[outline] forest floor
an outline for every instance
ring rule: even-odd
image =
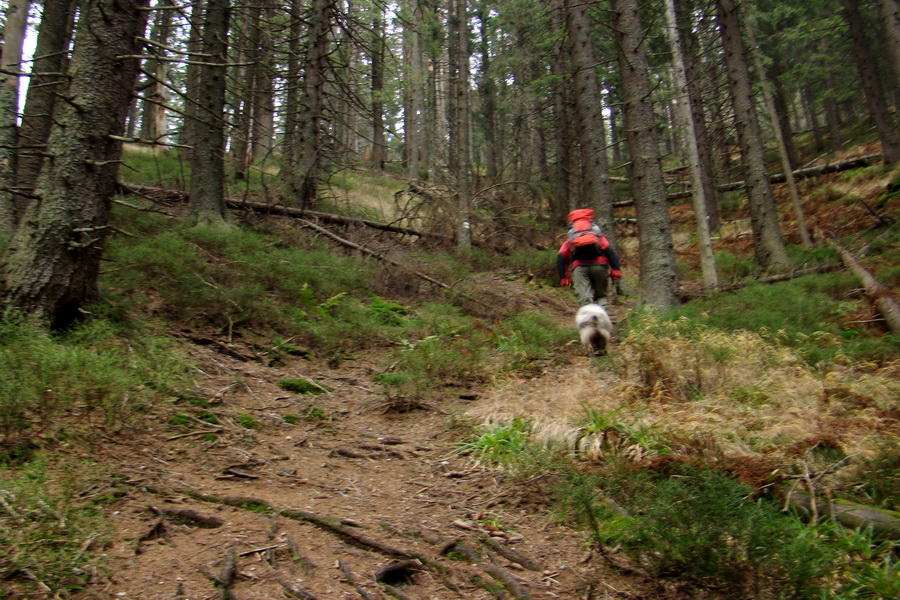
[[[114,529],[102,570],[80,597],[148,600],[232,597],[246,600],[291,597],[327,599],[398,597],[418,600],[503,598],[503,587],[522,598],[641,598],[651,583],[610,571],[588,548],[584,535],[565,526],[551,511],[548,475],[515,479],[461,455],[455,445],[464,435],[456,426],[483,395],[484,389],[448,389],[435,404],[411,407],[407,412],[391,410],[372,376],[384,367],[378,351],[343,362],[336,368],[323,361],[298,358],[277,367],[240,359],[216,345],[193,345],[191,358],[199,367],[200,388],[219,424],[196,423],[190,431],[173,427],[161,416],[153,427],[125,438],[98,439],[90,458],[102,457],[116,475],[124,495],[108,508]],[[574,314],[553,292],[497,278],[495,284],[541,307],[563,323]],[[574,342],[561,366],[550,367],[541,377],[566,377],[565,369],[590,377],[591,361]],[[315,396],[286,393],[277,381],[300,378],[314,381],[332,390]],[[622,305],[611,307],[612,320],[618,321],[627,309]],[[285,422],[284,415],[307,415],[294,425]],[[239,423],[248,414],[257,425],[249,429]]]
[[[120,497],[106,507],[113,529],[103,563],[75,599],[198,600],[217,598],[264,600],[290,597],[325,600],[408,598],[414,600],[521,598],[530,599],[675,598],[692,596],[633,570],[613,569],[603,557],[592,551],[585,534],[568,526],[552,508],[553,475],[517,476],[477,463],[459,451],[458,443],[473,431],[465,425],[485,423],[524,411],[557,418],[578,405],[568,388],[595,397],[618,384],[616,374],[600,370],[575,341],[570,346],[517,380],[433,390],[428,404],[410,404],[405,411],[388,400],[373,376],[384,369],[390,347],[368,347],[340,363],[297,357],[275,364],[252,359],[253,351],[237,342],[224,343],[210,332],[194,331],[190,337],[208,341],[190,345],[200,399],[217,424],[199,420],[175,427],[161,412],[150,426],[125,436],[97,435],[86,458],[100,463],[114,475],[108,489]],[[570,326],[576,306],[573,297],[502,274],[482,274],[478,287],[489,292],[488,302],[509,302],[513,313],[529,307]],[[866,222],[866,211],[836,204],[833,212],[818,211],[815,222],[844,223],[849,231]],[[316,395],[287,393],[277,382],[284,379],[309,379],[330,390]],[[716,244],[746,255],[751,243],[747,227],[737,227]],[[696,266],[696,249],[685,238],[675,251],[689,265]],[[609,307],[614,323],[624,319],[633,298]],[[625,242],[625,264],[637,264],[634,237]],[[676,217],[689,224],[689,209],[672,209]]]

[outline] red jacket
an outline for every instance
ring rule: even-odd
[[[572,260],[571,256],[573,249],[573,244],[567,239],[561,246],[558,252],[557,263],[559,278],[562,279],[574,268],[582,264],[609,264],[611,271],[620,271],[620,265],[618,257],[614,250],[605,236],[600,236],[600,246],[603,253],[598,258],[587,260]]]

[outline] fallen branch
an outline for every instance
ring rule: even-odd
[[[818,166],[804,168],[792,171],[794,179],[800,179],[820,176],[826,174],[868,166],[882,159],[882,153],[876,153],[851,158]],[[731,191],[745,187],[746,182],[742,181],[737,181],[716,186],[717,190],[722,191]],[[783,172],[771,175],[768,180],[772,183],[782,183],[786,181],[786,177]]]
[[[250,209],[256,212],[296,217],[314,218],[323,222],[344,225],[351,225],[364,226],[383,231],[419,237],[437,237],[413,229],[362,219],[303,209],[230,198],[225,198],[226,205],[232,208],[241,209]],[[179,190],[139,185],[120,184],[124,191],[153,200],[153,194],[163,196],[178,202],[189,202],[190,195],[186,192]]]
[[[159,508],[151,505],[150,510],[163,517],[167,517],[181,523],[207,529],[217,528],[223,526],[223,520],[218,517],[205,515],[195,510],[189,509]]]
[[[828,164],[804,168],[792,171],[794,180],[820,176],[826,174],[868,166],[882,159],[883,155],[880,153],[876,153],[847,159]],[[718,191],[723,192],[741,189],[746,186],[746,181],[735,181],[715,186]],[[689,190],[666,195],[667,201],[673,201],[691,197],[692,192]],[[786,179],[785,173],[781,172],[769,176],[770,183],[784,183]],[[613,203],[613,208],[626,207],[634,205],[633,199]]]
[[[512,573],[501,567],[494,565],[479,563],[478,565],[494,578],[503,583],[516,600],[530,600],[530,597],[520,582]]]
[[[359,584],[348,566],[342,561],[338,559],[338,567],[344,575],[350,584],[360,595],[365,600],[373,600],[372,596]]]
[[[295,585],[289,583],[281,579],[277,579],[279,583],[289,595],[304,600],[317,600],[317,597],[311,593]]]
[[[868,298],[879,312],[883,316],[890,331],[894,333],[900,333],[900,305],[892,298],[890,290],[884,285],[879,282],[861,265],[853,254],[836,242],[829,241],[830,245],[838,251],[845,265],[861,280]]]
[[[404,268],[404,265],[392,259],[386,257],[372,250],[343,238],[324,228],[310,221],[303,219],[298,219],[299,223],[303,226],[313,230],[340,244],[358,251],[371,257],[393,265],[400,268]],[[449,290],[453,290],[450,286],[418,271],[412,270],[411,272],[418,277],[437,286]]]
[[[827,516],[832,518],[839,523],[849,528],[870,528],[877,537],[900,540],[900,512],[863,505],[843,500],[824,500],[820,497],[816,498],[806,493],[792,489],[787,492],[786,500],[787,504],[805,516],[812,517],[817,513],[819,518]]]
[[[222,568],[219,574],[214,574],[210,572],[202,567],[198,568],[201,573],[213,582],[214,586],[219,589],[219,596],[220,600],[233,600],[234,598],[230,588],[234,580],[236,569],[235,571],[236,552],[233,546],[226,555]]]
[[[506,559],[518,564],[527,569],[533,571],[544,571],[543,567],[535,561],[523,555],[512,549],[503,546],[492,538],[484,536],[480,538],[481,543],[489,547],[495,552]]]

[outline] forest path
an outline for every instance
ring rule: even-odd
[[[323,361],[296,359],[286,365],[270,366],[225,355],[212,346],[192,346],[206,408],[189,413],[187,430],[162,422],[138,435],[101,442],[94,455],[114,472],[124,495],[109,509],[115,529],[104,573],[78,598],[191,599],[230,597],[246,600],[290,597],[334,599],[398,597],[418,600],[520,598],[535,599],[629,597],[623,590],[635,585],[610,572],[589,552],[584,535],[565,527],[549,512],[549,490],[554,478],[543,474],[523,481],[471,462],[453,446],[464,434],[456,426],[488,389],[448,390],[437,405],[417,407],[405,412],[390,409],[372,375],[384,368],[377,353],[333,366]],[[575,306],[546,291],[500,278],[504,293],[540,307],[563,324],[572,318]],[[376,584],[372,576],[388,563],[419,558],[412,574],[400,572],[391,591]],[[303,378],[325,385],[332,391],[314,396],[284,392],[278,380]],[[571,344],[565,368],[585,372],[590,364],[577,344]],[[202,423],[203,412],[216,414],[218,426]],[[614,320],[622,318],[625,307],[611,307]],[[327,521],[314,525],[315,515]]]

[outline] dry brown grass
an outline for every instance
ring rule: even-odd
[[[594,457],[615,451],[641,460],[657,453],[650,447],[637,451],[631,441],[615,439],[614,431],[601,431],[586,437],[582,428],[587,408],[614,416],[616,421],[626,426],[651,428],[676,455],[702,453],[723,458],[764,459],[791,471],[805,456],[795,450],[807,441],[828,438],[846,456],[870,457],[898,434],[899,362],[877,369],[870,365],[835,367],[822,378],[788,349],[769,343],[756,334],[711,332],[688,336],[674,324],[661,326],[652,334],[647,330],[633,332],[612,350],[613,357],[605,363],[592,363],[583,358],[536,379],[511,380],[493,389],[467,416],[487,425],[506,422],[516,417],[533,422],[533,440],[544,443],[553,442]],[[598,370],[596,364],[619,363],[612,370]]]

